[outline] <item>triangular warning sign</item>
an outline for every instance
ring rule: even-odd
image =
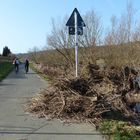
[[[82,27],[86,26],[82,18],[77,9],[78,8],[75,8],[72,13],[66,24],[66,26],[69,26],[74,27],[75,25],[75,21],[74,14],[76,11],[77,15],[77,25],[78,27]]]

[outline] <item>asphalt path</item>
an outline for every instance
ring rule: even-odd
[[[48,83],[39,77],[36,73],[31,70],[30,69],[28,74],[25,73],[24,69],[24,65],[20,65],[19,70],[20,71],[16,74],[14,71],[9,74],[9,76],[1,82],[0,83],[0,140],[101,140],[103,139],[100,133],[96,131],[92,125],[86,124],[65,124],[61,122],[58,120],[48,121],[44,118],[40,119],[34,116],[34,117],[28,114],[24,111],[24,107],[27,101],[38,93],[46,88],[47,88]]]

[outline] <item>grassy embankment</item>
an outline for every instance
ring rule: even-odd
[[[79,64],[78,68],[79,74],[79,76],[86,76],[88,75],[87,66],[89,63],[94,64],[96,64],[99,59],[103,60],[103,62],[99,65],[102,65],[108,68],[112,66],[116,68],[122,69],[123,68],[127,66],[132,67],[139,68],[140,66],[140,47],[140,43],[136,43],[138,44],[134,44],[115,46],[93,47],[87,48],[79,48],[78,56]],[[58,52],[54,50],[46,50],[38,52],[39,53],[34,52],[30,53],[30,59],[36,67],[36,64],[41,66],[41,69],[36,68],[38,69],[35,70],[43,74],[40,74],[47,79],[53,79],[62,76],[62,75],[68,78],[72,76],[75,77],[75,58],[74,49],[61,49],[61,51],[65,56],[65,57]],[[33,66],[32,64],[31,67]]]
[[[6,57],[0,57],[0,81],[6,77],[11,71],[13,68],[12,63],[10,58]]]

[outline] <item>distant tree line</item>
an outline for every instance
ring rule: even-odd
[[[12,53],[11,52],[10,50],[6,45],[3,49],[2,57],[3,56],[10,56],[8,55]]]

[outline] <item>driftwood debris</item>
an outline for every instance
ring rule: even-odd
[[[82,77],[74,79],[70,79],[62,78],[58,79],[53,88],[51,87],[47,90],[35,97],[31,99],[27,105],[26,110],[27,111],[36,115],[40,117],[53,118],[58,118],[62,120],[69,121],[88,121],[97,124],[105,117],[110,113],[112,118],[115,112],[119,113],[125,119],[130,119],[133,123],[134,121],[140,124],[140,118],[139,114],[134,111],[134,104],[140,101],[140,94],[138,93],[138,89],[135,89],[135,85],[134,80],[137,74],[134,70],[128,67],[121,70],[114,67],[112,67],[109,69],[102,70],[96,65],[91,64],[88,66],[89,74],[87,77]]]

